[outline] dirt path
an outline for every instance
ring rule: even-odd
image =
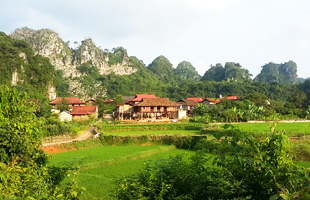
[[[90,129],[84,131],[84,133],[80,134],[77,138],[63,141],[55,142],[43,142],[42,146],[44,147],[49,146],[62,144],[69,143],[76,141],[80,141],[88,139],[93,137],[95,135],[92,132],[96,131],[95,130],[94,128],[90,128]]]

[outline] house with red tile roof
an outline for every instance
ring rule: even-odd
[[[141,102],[143,98],[158,98],[153,94],[136,94],[134,98],[130,100],[126,101],[129,103],[137,104],[137,103]]]
[[[198,105],[198,102],[197,102],[193,100],[191,100],[183,99],[176,102],[179,104],[180,108],[181,108],[186,111],[187,111],[188,114],[193,110],[196,105]]]
[[[72,115],[74,120],[78,120],[80,121],[84,120],[89,119],[89,116],[92,115],[97,118],[98,114],[98,109],[96,105],[88,105],[84,106],[76,106],[72,107],[71,115]]]
[[[95,99],[94,99],[88,98],[90,99],[85,100],[85,104],[87,105],[91,105],[95,104],[96,100],[95,102]]]
[[[205,98],[203,102],[203,104],[208,105],[212,105],[216,104],[216,100],[211,98]]]
[[[223,98],[226,98],[230,100],[239,100],[241,99],[237,96],[228,96]]]
[[[104,101],[104,104],[110,104],[114,102],[114,100],[112,99],[108,99]]]
[[[204,98],[202,97],[190,97],[185,100],[192,100],[198,103],[202,103],[204,100]]]
[[[68,103],[70,108],[76,106],[84,106],[85,104],[86,103],[82,101],[78,98],[80,97],[57,97],[54,101],[48,103],[53,106],[53,109],[57,109],[57,104],[62,102],[62,99],[64,98]]]
[[[241,101],[241,99],[237,96],[229,96],[225,97],[221,97],[221,98],[216,100],[215,103],[220,103],[221,100],[224,99],[230,100],[232,102],[237,101]]]

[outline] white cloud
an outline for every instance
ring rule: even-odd
[[[202,76],[211,64],[230,62],[238,62],[256,76],[260,71],[260,66],[270,62],[286,62],[293,59],[298,65],[298,72],[300,76],[310,76],[310,69],[308,63],[310,48],[310,16],[308,10],[310,6],[310,1],[306,0],[295,1],[287,0],[263,0],[257,1],[235,0],[158,0],[154,1],[136,0],[127,1],[121,0],[69,0],[65,1],[59,0],[48,1],[32,0],[26,1],[16,0],[2,2],[0,9],[1,14],[0,23],[4,32],[9,33],[15,29],[24,26],[36,29],[49,28],[57,32],[66,41],[79,41],[89,37],[93,38],[97,46],[110,49],[114,47],[122,46],[127,49],[129,55],[135,56],[144,61],[146,65],[153,61],[158,55],[163,55],[169,59],[175,67],[178,61],[190,61]]]

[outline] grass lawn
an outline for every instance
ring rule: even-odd
[[[114,179],[120,178],[129,174],[138,172],[144,165],[145,161],[152,161],[177,155],[182,153],[185,157],[189,157],[195,153],[194,151],[190,151],[177,149],[173,146],[157,145],[153,145],[149,146],[107,146],[90,149],[85,149],[77,151],[66,152],[57,154],[53,154],[49,164],[56,166],[64,162],[70,162],[78,164],[79,159],[82,167],[78,175],[78,181],[79,185],[86,187],[87,191],[83,193],[82,199],[114,199],[108,196],[108,194],[114,187]]]

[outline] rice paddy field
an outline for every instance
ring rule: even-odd
[[[288,134],[289,135],[293,136],[297,136],[301,135],[310,134],[310,123],[304,122],[280,122],[282,123],[278,123],[276,127],[276,130],[281,130],[281,129],[285,130]],[[270,124],[273,124],[271,123],[246,123],[242,124],[235,124],[233,125],[244,131],[262,133],[266,132],[270,132]]]
[[[54,166],[70,165],[68,166],[79,165],[81,168],[77,175],[78,184],[88,189],[83,194],[81,199],[114,199],[108,194],[115,187],[114,184],[115,179],[137,172],[144,166],[145,162],[167,158],[181,154],[186,158],[191,156],[196,152],[180,149],[176,149],[175,146],[155,145],[149,146],[105,146],[89,149],[81,149],[83,150],[65,152],[52,155],[49,165]],[[74,175],[75,174],[70,174],[71,179]]]
[[[145,163],[167,158],[181,154],[186,159],[195,154],[195,151],[181,149],[177,149],[174,145],[157,145],[149,143],[135,144],[120,146],[100,146],[99,142],[91,141],[85,141],[81,148],[87,148],[74,151],[64,152],[51,155],[49,165],[54,166],[80,166],[80,171],[75,175],[70,173],[69,178],[76,177],[79,185],[85,187],[86,191],[82,195],[81,199],[115,199],[108,194],[115,188],[114,181],[127,175],[135,173],[144,167]],[[110,128],[111,132],[107,130],[101,133],[107,135],[126,137],[136,136],[157,135],[171,135],[175,136],[194,135],[203,135],[200,130],[206,127],[211,126],[210,133],[205,137],[209,140],[214,140],[212,133],[219,131],[223,131],[223,125],[216,125],[202,125],[189,129],[183,129],[178,126],[166,126],[163,128],[159,125],[155,125],[150,128],[147,126],[137,126],[121,128]],[[292,142],[294,148],[290,148],[296,153],[294,155],[297,159],[296,164],[309,168],[310,166],[310,141],[308,137],[298,137],[310,134],[310,123],[298,122],[294,123],[278,123],[275,130],[285,129],[289,137],[296,137]],[[233,124],[240,129],[251,133],[257,136],[267,136],[270,132],[270,123],[249,123],[245,124]],[[172,130],[176,127],[182,130]],[[211,164],[211,160],[207,165]]]
[[[201,135],[201,131],[199,130],[153,130],[155,131],[150,130],[148,131],[129,131],[111,132],[105,132],[102,134],[109,135],[126,136],[132,136],[149,135]]]

